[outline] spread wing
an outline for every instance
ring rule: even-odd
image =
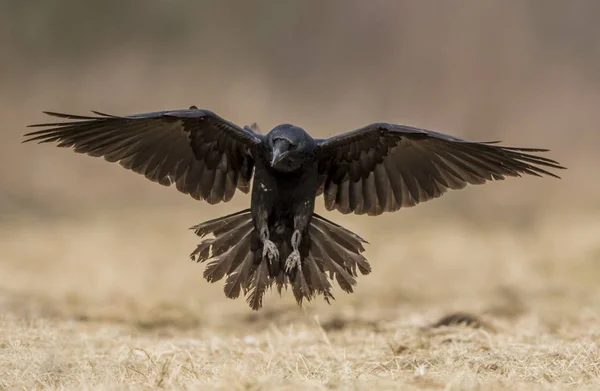
[[[353,131],[323,140],[317,140],[317,155],[321,180],[320,192],[324,193],[325,207],[329,210],[336,209],[345,215],[350,213],[376,215],[412,206],[439,197],[449,189],[460,189],[469,184],[481,184],[492,179],[501,180],[508,176],[520,176],[524,174],[558,177],[547,169],[564,169],[558,162],[531,153],[548,151],[543,149],[515,148],[498,145],[494,142],[471,142],[440,133],[406,126],[384,123],[375,123]]]
[[[168,186],[174,183],[178,190],[199,200],[205,200],[211,204],[230,201],[237,189],[248,193],[254,168],[253,147],[260,143],[263,136],[227,121],[210,111],[198,109],[193,106],[188,110],[163,111],[127,116],[116,116],[95,112],[96,116],[84,116],[45,112],[49,115],[73,121],[32,125],[44,129],[25,134],[25,142],[56,143],[58,147],[72,147],[76,152],[104,158],[110,162],[118,162],[124,167],[144,176],[152,181]]]

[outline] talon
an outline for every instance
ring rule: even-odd
[[[285,267],[286,273],[290,273],[292,271],[296,268],[300,269],[301,265],[301,258],[300,254],[298,250],[294,250],[288,257],[286,260]]]
[[[276,246],[273,242],[269,240],[265,240],[263,244],[263,259],[266,258],[271,265],[278,262],[279,258],[279,254],[278,250]]]

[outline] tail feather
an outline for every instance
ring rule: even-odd
[[[366,250],[362,244],[367,242],[359,236],[343,227],[315,214],[312,221],[314,222],[313,226],[328,236],[331,242],[340,245],[344,248],[345,252],[356,265],[363,275],[369,274],[371,272],[371,268],[365,257],[360,254]],[[353,264],[354,274],[356,276],[356,270]]]
[[[274,273],[276,277],[275,278],[275,282],[277,290],[279,295],[281,295],[284,288],[287,289],[287,285],[289,284],[289,277],[286,273],[280,272],[277,269],[277,273]]]
[[[327,243],[325,238],[320,235],[320,232],[315,230],[315,235],[312,239],[312,246],[311,251],[314,251],[316,257],[320,258],[324,261],[323,268],[324,272],[328,272],[330,279],[336,279],[341,289],[348,293],[353,293],[353,287],[356,283],[356,281],[349,270],[345,267],[343,258],[340,258],[338,253],[337,255],[332,248],[327,248]]]
[[[298,304],[302,306],[303,300],[310,301],[319,294],[329,303],[334,297],[331,291],[333,287],[331,281],[337,281],[342,290],[352,293],[358,273],[367,274],[371,271],[370,265],[363,255],[365,240],[348,230],[316,214],[313,215],[308,231],[310,246],[308,253],[303,256],[300,268],[288,274],[283,266],[285,261],[285,254],[291,251],[282,241],[280,251],[280,265],[271,265],[262,258],[262,246],[254,227],[250,210],[247,209],[227,216],[202,223],[193,227],[194,231],[203,239],[191,256],[193,260],[203,263],[209,261],[204,272],[205,279],[210,282],[216,282],[227,276],[224,287],[226,297],[234,299],[243,294],[252,309],[257,310],[262,307],[264,294],[274,285],[279,293],[289,285]]]
[[[250,213],[246,211],[242,211],[242,213],[226,216],[221,219],[216,219],[193,227],[198,235],[202,237],[212,234],[213,237],[207,238],[202,241],[190,256],[198,262],[204,262],[210,260],[204,272],[204,277],[210,282],[214,282],[219,280],[236,268],[239,263],[244,259],[245,254],[250,251],[250,237],[254,229],[251,218],[249,219],[243,212]]]
[[[298,304],[302,305],[304,299],[311,301],[317,294],[321,294],[326,302],[328,303],[335,298],[331,292],[332,287],[323,268],[323,263],[316,260],[313,254],[309,254],[306,258],[303,259],[302,268],[302,272],[296,272],[292,289],[295,298]]]
[[[305,276],[307,266],[305,261],[304,263],[303,261],[302,270],[296,272],[295,275],[292,286],[292,291],[295,298],[299,305],[301,304],[304,298],[313,298],[315,290],[307,281],[307,276]],[[307,257],[305,260],[309,259]],[[310,277],[310,274],[307,275]]]
[[[253,310],[257,310],[261,308],[264,294],[265,294],[267,289],[271,286],[273,282],[273,278],[269,276],[268,267],[267,262],[263,261],[256,269],[251,280],[249,294],[247,301]]]
[[[366,251],[362,243],[369,243],[356,234],[337,224],[319,215],[315,214],[313,216],[312,225],[326,233],[339,244],[344,246],[347,249],[356,253],[360,253]]]
[[[198,236],[203,237],[211,233],[212,233],[216,236],[218,236],[228,229],[230,227],[238,223],[248,221],[248,217],[251,221],[250,209],[247,209],[225,216],[207,221],[192,227],[195,231]]]
[[[247,239],[251,233],[250,231],[238,240],[239,245],[230,247],[227,251],[220,253],[213,254],[214,260],[208,263],[204,272],[204,277],[210,282],[214,282],[222,279],[225,275],[233,272],[245,258],[246,254],[248,254],[250,250],[250,241]]]
[[[338,283],[341,276],[346,282],[346,288],[342,287],[349,292],[352,292],[352,286],[355,285],[355,278],[357,275],[357,267],[362,274],[367,274],[371,271],[370,266],[364,257],[360,253],[358,249],[347,248],[342,246],[337,242],[331,240],[331,236],[328,237],[317,225],[311,225],[310,232],[313,239],[325,253],[327,257],[325,265],[332,271],[333,269],[337,274]],[[332,262],[327,262],[328,259]]]
[[[229,274],[224,287],[224,292],[227,297],[233,299],[238,298],[241,292],[246,293],[248,289],[247,287],[247,283],[250,279],[251,270],[253,263],[252,253],[248,252],[245,256],[240,264]]]
[[[304,260],[308,268],[308,284],[313,287],[315,292],[323,295],[325,301],[330,303],[330,299],[333,301],[334,297],[331,292],[332,286],[324,270],[323,261],[315,259],[314,254],[309,252],[309,256]],[[299,304],[301,304],[301,300],[299,300]]]

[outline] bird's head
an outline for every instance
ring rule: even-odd
[[[316,144],[313,138],[301,128],[293,125],[285,124],[276,127],[267,134],[266,139],[270,156],[269,155],[271,167],[280,172],[292,172],[297,170],[307,161],[312,158]]]

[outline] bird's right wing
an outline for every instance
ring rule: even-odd
[[[24,142],[56,143],[58,147],[72,147],[76,152],[104,158],[110,162],[118,162],[124,167],[144,176],[152,181],[168,186],[174,183],[178,190],[200,200],[205,200],[211,204],[230,201],[237,189],[248,193],[254,167],[253,148],[261,142],[263,136],[240,127],[220,117],[213,112],[192,107],[188,110],[179,110],[156,112],[127,116],[116,116],[95,112],[96,116],[82,116],[48,112],[44,112],[52,116],[75,121],[31,125],[45,129],[24,134],[27,138]]]
[[[532,154],[547,151],[542,149],[516,148],[498,145],[494,142],[472,142],[441,133],[407,126],[385,123],[375,123],[359,129],[326,139],[317,141],[317,156],[321,180],[320,192],[324,193],[326,210],[336,209],[342,213],[378,215],[384,212],[391,212],[439,197],[449,189],[460,189],[469,184],[481,184],[492,179],[500,180],[508,176],[519,176],[523,174],[557,176],[546,169],[564,169],[557,161]]]

